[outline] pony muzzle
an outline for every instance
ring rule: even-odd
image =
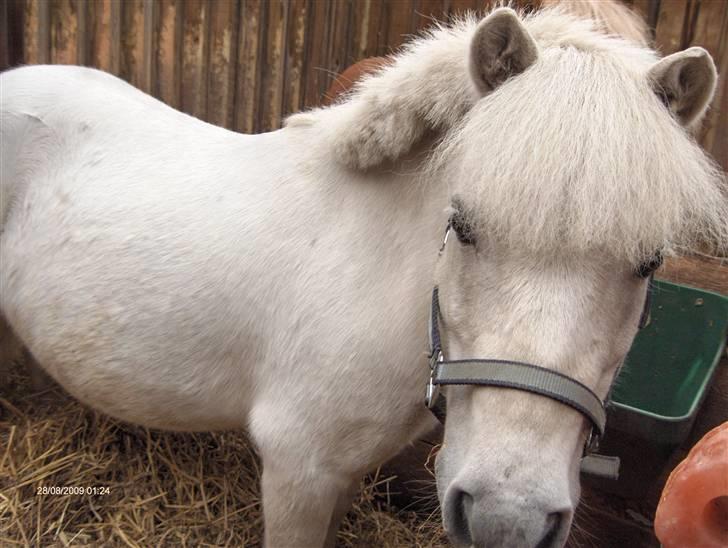
[[[528,496],[509,498],[495,496],[490,492],[479,490],[477,486],[468,487],[456,480],[447,490],[442,505],[444,526],[450,540],[457,546],[472,546],[479,547],[494,546],[506,548],[554,548],[562,546],[566,541],[573,517],[573,508],[569,503],[560,507],[549,501],[534,500]]]

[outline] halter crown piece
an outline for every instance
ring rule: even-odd
[[[591,422],[591,430],[586,442],[581,463],[581,473],[616,479],[619,471],[619,458],[596,454],[600,437],[604,435],[606,422],[605,405],[596,394],[583,384],[560,373],[538,366],[516,361],[496,359],[476,359],[446,360],[442,348],[439,327],[440,313],[438,287],[434,286],[432,294],[429,327],[429,356],[430,376],[426,391],[425,404],[442,424],[445,420],[445,399],[438,388],[442,385],[471,385],[504,387],[526,391],[553,399],[582,413]],[[444,250],[448,238],[450,227],[449,223],[439,254]]]

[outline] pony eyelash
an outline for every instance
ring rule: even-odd
[[[635,272],[636,275],[641,278],[648,278],[662,265],[663,261],[663,257],[661,252],[657,251],[651,258],[639,264],[636,269]]]

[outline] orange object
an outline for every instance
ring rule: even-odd
[[[656,535],[664,548],[728,548],[728,422],[725,422],[706,434],[692,449],[687,456],[671,473],[663,490],[656,514],[654,526]]]
[[[342,73],[337,76],[329,88],[324,98],[324,105],[327,106],[334,103],[341,95],[347,92],[361,79],[365,76],[375,72],[390,63],[391,59],[387,57],[370,57],[362,60],[350,66]]]

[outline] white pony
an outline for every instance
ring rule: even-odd
[[[179,113],[108,74],[81,67],[35,65],[1,75],[2,212],[0,310],[11,329],[55,380],[80,400],[115,417],[151,427],[181,430],[247,428],[261,457],[266,546],[330,545],[361,475],[395,454],[435,422],[422,402],[429,371],[425,355],[431,287],[439,284],[443,343],[450,357],[494,357],[533,362],[574,377],[604,398],[635,333],[647,285],[633,270],[658,250],[668,254],[708,237],[725,244],[728,216],[723,177],[683,128],[699,122],[712,96],[717,75],[709,54],[696,47],[659,60],[654,52],[596,32],[589,23],[552,9],[524,17],[503,7],[479,22],[469,19],[414,41],[391,65],[366,80],[340,105],[292,116],[283,130],[254,136],[236,134]],[[445,528],[455,543],[482,546],[561,546],[565,541],[579,496],[578,466],[587,426],[583,415],[550,399],[508,388],[451,387],[444,445],[438,456],[437,478]],[[438,259],[437,251],[448,217],[458,232]]]

